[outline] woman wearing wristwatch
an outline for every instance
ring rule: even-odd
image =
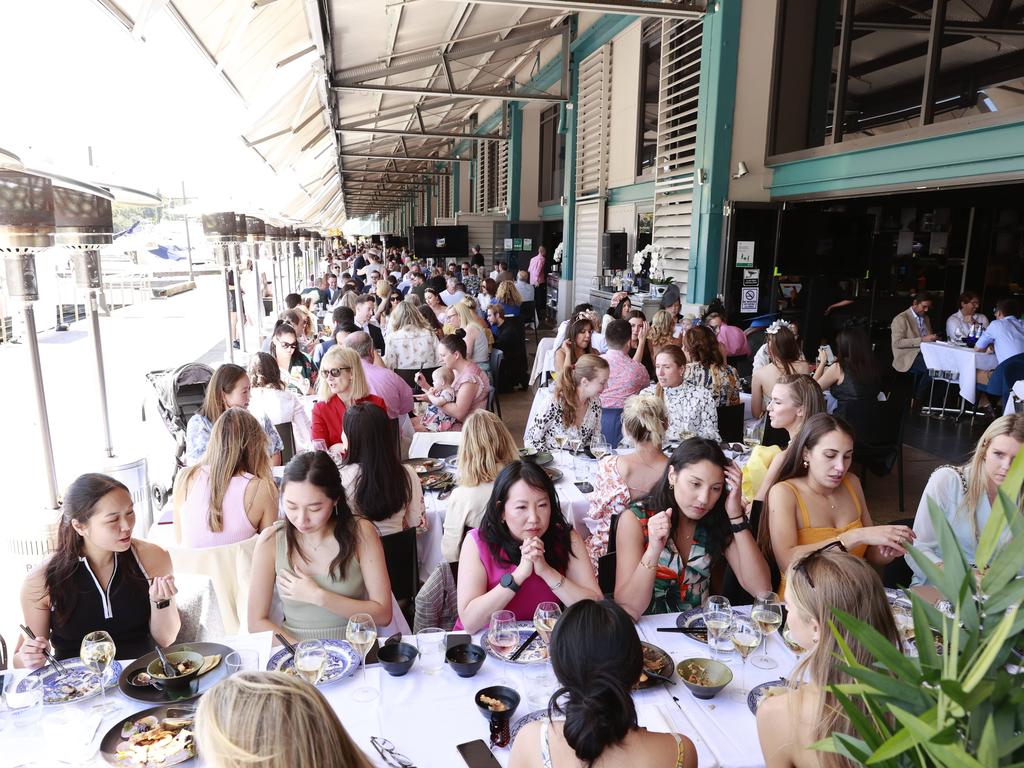
[[[521,620],[531,620],[538,604],[549,600],[570,605],[582,599],[601,599],[601,594],[583,542],[563,517],[553,484],[548,475],[535,463],[516,461],[505,467],[497,477],[480,526],[466,535],[459,558],[458,601],[459,620],[454,627],[474,633],[488,625],[492,612],[509,609]]]
[[[76,479],[64,494],[63,515],[59,524],[57,550],[30,572],[23,583],[21,599],[25,624],[35,635],[35,639],[21,638],[14,660],[16,667],[37,668],[44,665],[50,644],[57,659],[78,656],[82,638],[92,631],[105,630],[115,642],[117,659],[133,659],[151,652],[154,641],[164,647],[174,642],[180,628],[180,618],[174,602],[175,588],[170,557],[166,550],[154,544],[132,538],[135,516],[131,495],[125,485],[103,474],[85,474]]]
[[[681,443],[674,452],[662,478],[647,498],[634,502],[618,521],[615,540],[617,557],[615,600],[637,620],[641,615],[677,612],[700,606],[711,591],[711,575],[723,558],[733,570],[743,588],[752,594],[771,590],[768,564],[760,550],[744,514],[741,493],[741,471],[726,458],[716,442],[699,438],[691,438]]]

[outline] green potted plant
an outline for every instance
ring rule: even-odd
[[[911,600],[918,657],[907,657],[872,627],[838,610],[834,618],[872,653],[874,663],[869,667],[857,664],[833,621],[832,628],[844,656],[837,660],[856,682],[833,686],[833,691],[849,717],[857,735],[835,734],[815,744],[816,749],[837,753],[858,764],[896,768],[934,766],[946,768],[983,768],[1024,765],[1024,640],[1024,612],[1019,611],[1024,594],[1024,580],[1017,577],[1024,569],[1024,517],[1020,504],[1024,459],[1022,451],[1000,489],[989,520],[981,533],[973,567],[967,562],[943,511],[929,499],[929,514],[938,533],[943,560],[941,568],[911,546],[910,555],[945,599],[938,609],[912,591],[908,593]]]

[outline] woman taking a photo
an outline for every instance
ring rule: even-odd
[[[386,411],[369,403],[357,403],[347,409],[344,416],[343,444],[346,450],[345,464],[340,469],[343,486],[349,489],[349,502],[353,514],[371,521],[382,536],[412,528],[425,528],[424,504],[422,487],[414,468],[401,462],[398,441],[389,438],[392,428]]]
[[[267,353],[257,352],[250,360],[248,371],[251,386],[250,393],[249,411],[260,421],[265,418],[275,425],[291,423],[295,449],[297,453],[311,449],[311,421],[303,404],[295,392],[288,389],[282,380],[280,367],[274,357]]]
[[[386,403],[378,396],[370,393],[358,354],[351,348],[335,345],[326,352],[322,359],[318,402],[314,405],[312,417],[312,439],[325,441],[332,455],[341,456],[345,452],[342,444],[343,420],[346,409],[357,403],[368,402],[378,406],[386,412]]]
[[[309,639],[345,639],[346,620],[355,613],[368,613],[380,628],[389,624],[392,617],[392,594],[379,535],[371,521],[354,517],[347,503],[338,468],[327,453],[319,451],[297,455],[285,468],[282,493],[286,518],[261,533],[254,552],[248,606],[249,632],[272,631],[282,633],[291,643]],[[271,620],[271,604],[276,587],[285,616],[280,626]]]
[[[427,370],[435,368],[439,365],[437,357],[437,337],[425,318],[410,301],[401,301],[397,305],[391,315],[389,332],[383,360],[386,365],[393,370]]]
[[[899,636],[880,577],[867,563],[840,550],[826,546],[809,552],[794,560],[787,573],[788,590],[784,598],[788,613],[787,625],[794,641],[807,651],[789,677],[789,690],[783,694],[765,697],[757,709],[757,729],[767,768],[816,768],[851,765],[836,755],[814,750],[812,745],[839,732],[855,737],[857,733],[843,707],[829,688],[835,685],[849,685],[857,682],[835,661],[841,650],[830,626],[833,622],[859,666],[871,668],[875,656],[845,626],[834,620],[834,611],[841,610],[874,628],[894,646],[900,648]]]
[[[199,462],[207,448],[214,422],[229,408],[235,407],[247,409],[249,404],[251,384],[245,369],[235,364],[225,363],[216,370],[207,387],[203,403],[199,411],[190,418],[186,427],[186,447],[185,454],[186,464],[190,466]],[[283,446],[280,436],[274,426],[267,417],[263,416],[260,422],[268,441],[267,449],[272,467],[280,465]]]
[[[550,646],[552,667],[560,686],[551,699],[550,716],[527,724],[518,733],[509,758],[509,768],[544,768],[599,764],[604,768],[696,768],[698,763],[695,747],[687,737],[671,733],[650,732],[639,726],[636,709],[631,693],[645,668],[643,648],[631,618],[612,601],[581,600],[569,608],[555,625]]]
[[[154,641],[164,646],[173,643],[181,625],[174,597],[176,591],[170,557],[160,546],[131,537],[136,520],[131,495],[125,485],[105,475],[89,473],[78,477],[65,491],[55,553],[49,555],[26,576],[21,591],[21,604],[25,625],[36,635],[34,640],[19,638],[13,666],[34,669],[48,663],[44,654],[51,645],[58,660],[79,656],[83,636],[98,629],[108,632],[116,645],[116,659],[133,659],[151,652]]]
[[[830,391],[837,403],[835,413],[844,418],[851,402],[876,402],[880,389],[880,381],[877,367],[866,331],[858,327],[840,329],[836,336],[836,358],[834,363],[829,364],[827,350],[823,349],[819,351],[814,377],[822,391]]]
[[[662,348],[657,352],[655,360],[657,384],[646,387],[640,394],[653,395],[664,401],[668,415],[669,425],[665,435],[666,444],[677,445],[692,435],[717,441],[720,440],[716,405],[709,389],[684,383],[686,356],[680,347],[671,345]]]
[[[791,563],[814,549],[837,541],[852,555],[865,558],[873,565],[881,567],[906,554],[905,545],[913,543],[915,535],[911,528],[901,525],[873,525],[858,478],[848,472],[853,456],[854,435],[849,425],[840,418],[822,413],[809,418],[788,450],[777,481],[770,489],[760,522],[759,541],[766,557],[773,557],[780,570],[785,571]],[[781,596],[787,587],[784,579],[778,591]]]
[[[462,439],[459,445],[456,460],[458,468],[458,485],[451,494],[444,520],[444,531],[441,544],[442,558],[448,562],[458,561],[465,528],[475,528],[479,526],[492,491],[495,479],[501,470],[519,457],[515,442],[504,423],[494,414],[485,410],[478,410],[469,415],[464,425]]]
[[[677,612],[700,606],[712,592],[711,574],[724,558],[742,586],[750,595],[770,590],[769,569],[745,517],[740,492],[741,472],[735,464],[727,460],[716,442],[692,437],[675,449],[665,473],[648,498],[630,505],[630,514],[622,514],[616,532],[617,565],[616,570],[615,600],[636,620],[642,615]]]
[[[608,552],[610,524],[613,517],[627,511],[632,501],[647,497],[661,478],[668,465],[668,460],[661,448],[669,421],[663,400],[651,395],[636,395],[626,401],[622,416],[623,433],[637,449],[633,453],[622,455],[611,454],[599,460],[594,491],[590,496],[587,524],[591,534],[585,542],[596,574],[599,559]]]
[[[753,416],[758,419],[765,411],[770,393],[776,382],[783,376],[795,374],[808,374],[812,372],[812,366],[800,359],[800,350],[795,337],[788,325],[780,321],[776,321],[766,330],[769,364],[755,371],[751,383],[752,392],[751,407]]]
[[[280,376],[290,390],[300,395],[312,394],[314,390],[313,383],[317,377],[311,361],[300,349],[295,329],[289,323],[281,323],[275,330],[270,346],[270,353],[275,359],[280,371]]]
[[[426,394],[419,396],[429,402],[428,410],[419,423],[423,430],[437,431],[431,427],[445,423],[447,430],[461,430],[462,425],[472,412],[486,407],[490,386],[487,376],[477,365],[467,358],[467,348],[463,336],[464,332],[460,328],[456,334],[445,336],[437,347],[439,362],[453,372],[455,377],[449,391],[454,394],[454,400],[440,392],[435,394],[427,391],[432,388],[422,372],[417,373],[415,381]],[[449,423],[454,418],[454,424]]]
[[[519,620],[531,620],[539,602],[554,601],[568,606],[581,599],[600,599],[600,592],[582,542],[563,517],[552,481],[542,468],[533,463],[516,461],[505,467],[498,476],[479,528],[469,532],[463,543],[459,559],[458,598],[459,620],[455,627],[473,633],[487,626],[492,613],[499,610],[511,610]]]
[[[246,540],[273,524],[278,518],[278,495],[266,449],[266,437],[258,422],[250,413],[240,408],[229,408],[214,424],[209,445],[200,463],[179,473],[174,490],[174,524],[177,543],[190,548],[204,548],[230,544]]]
[[[591,344],[592,336],[594,327],[593,322],[588,316],[582,316],[570,323],[567,329],[564,342],[556,350],[554,356],[554,363],[556,371],[562,371],[567,365],[574,366],[582,356],[595,354]]]
[[[694,386],[703,387],[710,391],[716,406],[736,405],[741,403],[738,376],[735,368],[727,364],[716,336],[707,326],[695,326],[686,331],[683,337],[683,348],[688,360],[684,373],[684,382]]]
[[[600,395],[607,385],[610,372],[608,362],[595,354],[585,354],[573,366],[565,365],[555,384],[553,395],[545,407],[537,413],[534,421],[527,429],[524,443],[539,450],[550,451],[558,447],[556,436],[576,436],[580,437],[582,449],[588,450],[594,436],[601,434],[601,410]]]
[[[969,462],[961,466],[941,466],[933,472],[923,492],[914,523],[917,549],[938,566],[942,566],[942,554],[937,533],[933,526],[928,506],[929,500],[934,501],[945,513],[967,562],[974,568],[976,551],[980,535],[990,517],[999,486],[1005,479],[1011,465],[1024,444],[1024,416],[1017,414],[1000,417],[992,422],[982,435]],[[926,583],[927,579],[920,566],[908,555],[906,559],[914,573],[914,585]]]

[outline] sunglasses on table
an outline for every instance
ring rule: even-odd
[[[370,740],[372,745],[387,765],[396,768],[416,768],[414,763],[397,751],[396,747],[387,738],[377,737],[373,736]]]
[[[329,369],[323,369],[322,373],[329,378],[338,378],[344,372],[350,372],[351,368],[346,366],[346,367],[333,368]]]
[[[812,551],[803,557],[796,563],[793,566],[794,573],[801,571],[812,589],[817,589],[809,573],[806,568],[807,563],[813,558],[824,552],[835,549],[844,553],[848,551],[841,541],[836,540],[818,549]]]

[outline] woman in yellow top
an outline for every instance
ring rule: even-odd
[[[773,557],[783,573],[792,562],[816,548],[837,541],[851,554],[864,558],[875,567],[881,567],[906,554],[905,546],[916,537],[912,529],[903,525],[874,525],[868,512],[859,480],[848,472],[852,461],[854,442],[853,429],[841,418],[827,414],[818,414],[807,420],[791,446],[776,482],[768,493],[767,504],[762,516],[759,542],[766,557]],[[778,593],[784,593],[784,579]]]

